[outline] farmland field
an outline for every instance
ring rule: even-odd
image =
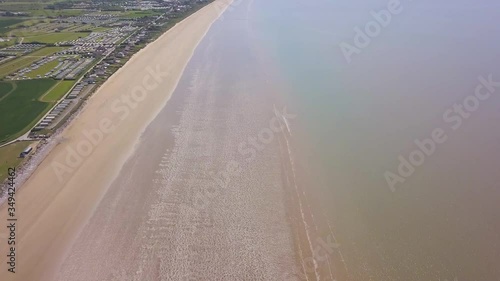
[[[45,95],[40,99],[47,102],[54,102],[59,100],[60,99],[72,88],[76,81],[61,81],[55,86]]]
[[[14,35],[22,35],[25,33],[17,34],[19,33],[19,29],[24,29],[32,27],[43,22],[46,22],[46,20],[38,19],[27,19],[19,23],[12,26],[10,27],[14,29],[12,33]]]
[[[25,76],[28,76],[30,78],[37,78],[38,75],[42,76],[42,77],[47,73],[56,68],[59,63],[59,61],[58,60],[54,60],[50,62],[49,62],[42,66],[30,72]]]
[[[49,79],[40,79],[36,80],[15,81],[17,88],[0,101],[0,143],[13,139],[21,135],[28,129],[36,123],[41,116],[43,114],[49,109],[52,103],[39,101],[38,99],[46,92],[55,85],[56,81]],[[0,82],[0,84],[7,83],[5,82]]]
[[[16,40],[14,39],[12,40],[1,42],[0,43],[0,48],[3,48],[11,46],[15,44],[16,42]]]
[[[122,18],[128,18],[132,19],[146,17],[152,16],[156,16],[161,14],[160,12],[148,10],[149,11],[131,11],[123,13],[119,16]]]
[[[21,2],[17,1],[7,1],[9,2],[4,2],[0,3],[0,9],[5,11],[22,12],[26,12],[32,10],[42,10],[45,5],[46,4],[38,3],[40,1],[30,1],[32,2],[27,1]]]
[[[43,34],[26,37],[25,38],[24,42],[27,43],[32,43],[34,42],[51,44],[59,42],[66,41],[75,40],[75,39],[87,37],[90,33],[86,32],[62,32],[60,33],[53,33]]]
[[[43,57],[51,55],[64,49],[64,47],[47,47],[42,49],[41,49],[34,52],[25,56],[17,58],[11,61],[0,66],[0,78],[4,77],[24,67],[30,66],[34,62],[43,58]]]
[[[6,82],[4,83],[0,83],[0,101],[11,92],[14,88],[14,84],[11,82]]]
[[[14,18],[4,18],[0,19],[0,34],[7,32],[10,30],[10,26],[17,24],[23,21],[22,19]]]
[[[82,14],[86,12],[83,10],[76,9],[56,10],[45,9],[43,10],[36,10],[30,11],[31,16],[49,16],[53,17],[68,16],[77,16]]]
[[[64,49],[66,49],[63,47],[48,47],[41,49],[34,52],[30,54],[28,54],[28,56],[32,56],[43,57],[51,55]]]
[[[96,27],[92,28],[92,31],[95,32],[102,32],[106,31],[110,29],[109,27]]]

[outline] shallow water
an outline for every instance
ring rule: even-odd
[[[246,27],[245,21],[217,21],[197,49],[171,99],[162,111],[143,133],[134,153],[111,186],[86,226],[77,239],[59,273],[58,280],[247,280],[298,279],[288,275],[298,266],[290,221],[287,214],[279,144],[275,139],[282,129],[267,136],[264,142],[258,138],[262,131],[269,132],[270,122],[276,118],[275,105],[278,101],[271,90],[277,86],[267,82],[270,77],[261,73],[262,66],[249,46],[248,37],[239,32]]]
[[[339,48],[341,42],[353,43],[356,26],[362,27],[373,19],[370,12],[385,9],[390,1],[354,1],[238,0],[212,28],[197,50],[169,104],[143,134],[141,142],[76,243],[60,275],[60,280],[160,280],[348,280],[356,281],[381,280],[425,281],[430,280],[499,280],[500,273],[497,263],[500,254],[498,214],[500,151],[498,147],[500,132],[496,127],[500,116],[497,110],[500,100],[495,94],[485,100],[454,130],[457,121],[443,120],[443,113],[475,92],[479,76],[500,80],[498,68],[500,41],[495,39],[500,30],[496,20],[500,6],[492,1],[473,3],[466,1],[401,1],[401,12],[392,16],[389,24],[348,63]],[[447,140],[435,146],[413,173],[391,189],[384,176],[387,170],[397,175],[400,155],[406,159],[418,148],[414,141],[431,138],[435,129],[441,129]],[[285,126],[267,142],[261,140],[271,122],[284,107],[297,117],[277,122]],[[74,268],[81,260],[92,261]]]
[[[255,0],[253,12],[256,16],[256,33],[266,36],[269,55],[278,65],[284,78],[292,89],[288,94],[289,101],[299,116],[293,128],[302,133],[300,149],[304,165],[314,183],[303,187],[312,201],[321,203],[316,218],[324,214],[335,233],[351,280],[499,280],[500,272],[496,265],[500,252],[498,200],[500,196],[498,169],[500,162],[498,144],[500,133],[496,125],[500,116],[497,110],[500,100],[494,93],[479,105],[458,128],[457,114],[447,115],[455,121],[443,119],[443,114],[455,104],[474,94],[480,76],[487,77],[491,73],[495,82],[500,80],[498,68],[500,42],[495,36],[500,29],[496,21],[500,5],[493,1],[472,2],[466,1],[401,1],[402,9],[380,33],[348,63],[338,46],[342,42],[353,44],[356,26],[362,27],[373,19],[370,11],[381,11],[390,1],[275,1],[271,3]],[[447,139],[434,150],[404,183],[397,183],[392,193],[384,176],[385,171],[397,172],[399,154],[406,158],[418,148],[413,141],[431,138],[434,129],[442,129]]]

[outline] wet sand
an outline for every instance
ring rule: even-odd
[[[67,281],[106,280],[299,280],[296,270],[298,266],[289,213],[286,207],[287,184],[283,179],[283,161],[290,161],[282,155],[280,139],[286,131],[284,126],[263,142],[259,138],[259,134],[269,129],[271,120],[282,113],[282,107],[276,105],[280,112],[275,113],[274,88],[265,82],[269,77],[261,72],[262,68],[248,50],[247,35],[236,26],[244,23],[231,20],[242,16],[233,10],[224,21],[215,24],[197,49],[170,101],[143,133],[135,151],[125,164],[71,249],[55,280]],[[250,138],[254,138],[259,148],[252,150],[248,143]],[[280,118],[275,125],[284,123]],[[246,7],[237,7],[244,12]]]
[[[280,155],[277,141],[269,143],[250,160],[238,152],[238,145],[246,141],[246,137],[257,134],[274,115],[260,95],[256,98],[252,89],[241,89],[234,93],[227,93],[213,82],[214,75],[211,66],[192,75],[189,87],[180,87],[166,107],[144,133],[136,151],[123,168],[76,242],[62,267],[57,279],[62,281],[111,280],[298,280],[292,277],[281,278],[296,267],[292,237],[284,202],[284,184],[281,179]]]
[[[69,250],[70,246],[88,221],[109,186],[133,151],[138,138],[145,127],[168,101],[196,47],[225,6],[228,1],[216,1],[180,23],[133,57],[127,64],[108,80],[90,100],[85,109],[63,133],[60,142],[42,163],[17,194],[17,259],[16,274],[8,273],[5,262],[0,267],[0,280],[54,280],[54,276]],[[6,204],[0,210],[0,221],[6,222]],[[1,243],[0,253],[6,253],[6,243]],[[101,275],[99,278],[86,280],[108,280]]]

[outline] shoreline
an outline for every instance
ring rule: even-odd
[[[86,108],[92,97],[99,92],[102,87],[128,64],[138,55],[146,49],[150,45],[157,41],[172,29],[202,9],[219,1],[211,0],[210,2],[196,10],[171,27],[167,29],[160,35],[130,56],[123,65],[119,68],[101,84],[94,88],[81,102],[82,104],[76,108],[73,112],[69,114],[67,119],[59,125],[50,138],[46,139],[26,139],[21,140],[17,139],[0,145],[2,147],[20,142],[30,141],[35,142],[39,142],[36,152],[32,154],[19,166],[15,168],[21,172],[17,174],[16,180],[20,179],[22,180],[16,182],[18,186],[24,184],[32,175],[38,166],[42,163],[58,142],[60,142],[63,134],[67,127],[71,126],[74,121]],[[0,208],[2,208],[8,197],[6,193],[7,187],[7,179],[0,182]],[[65,96],[69,94],[72,91],[70,89],[56,104],[63,100]],[[220,8],[213,8],[215,9],[221,11]],[[76,82],[73,88],[79,82]],[[226,0],[227,4],[231,3]],[[25,135],[29,133],[30,129]],[[78,81],[82,79],[81,77]]]
[[[273,119],[271,97],[274,91],[266,86],[256,88],[234,90],[234,85],[239,85],[247,74],[244,70],[225,84],[226,63],[233,61],[231,56],[226,56],[219,44],[225,44],[221,37],[232,36],[230,24],[224,23],[213,28],[197,50],[171,99],[143,134],[142,141],[124,166],[75,242],[56,280],[69,281],[98,280],[97,276],[128,276],[135,280],[180,280],[182,276],[190,276],[189,280],[219,280],[222,275],[234,280],[237,276],[258,280],[292,280],[288,274],[297,266],[291,231],[283,204],[285,190],[281,184],[278,142],[269,143],[252,161],[237,151],[237,144],[246,136],[255,135]],[[234,174],[227,171],[229,164],[241,164],[241,171]],[[234,264],[227,259],[243,261]],[[234,48],[245,43],[229,45]],[[266,257],[265,265],[259,257]],[[123,277],[112,280],[127,280]]]
[[[48,154],[37,166],[31,176],[27,176],[26,180],[17,196],[20,216],[23,220],[19,222],[23,231],[18,234],[20,258],[18,262],[22,268],[14,275],[5,276],[7,280],[30,280],[35,276],[41,280],[48,280],[60,264],[72,241],[88,220],[97,204],[105,193],[109,185],[118,174],[122,165],[132,154],[144,130],[169,100],[196,48],[208,31],[211,25],[221,14],[220,4],[226,7],[231,3],[226,1],[216,1],[207,5],[177,24],[143,49],[133,55],[131,59],[108,79],[87,102],[62,131],[59,135],[63,142],[57,143],[52,139],[53,148],[49,148]],[[124,84],[119,85],[120,79],[124,82],[137,81],[136,72],[132,68],[143,64],[143,70],[151,64],[144,65],[148,55],[153,58],[151,61],[161,63],[155,56],[163,55],[168,62],[167,73],[175,78],[167,77],[161,84],[168,94],[158,97],[148,95],[137,107],[124,122],[118,122],[114,131],[103,138],[69,177],[61,182],[57,181],[49,166],[62,160],[66,156],[62,148],[77,144],[82,140],[81,130],[92,129],[91,123],[98,125],[105,117],[117,122],[118,118],[110,113],[109,99],[123,97],[123,91],[130,89]],[[5,219],[6,214],[5,205],[1,205],[0,219]],[[171,44],[179,37],[184,40],[184,44]],[[8,271],[3,267],[0,277]],[[181,51],[181,56],[169,55]],[[102,107],[109,110],[102,113]],[[152,53],[159,48],[161,52]],[[128,133],[133,131],[133,137]],[[22,213],[32,213],[27,216]],[[47,243],[39,242],[45,239]],[[74,194],[81,192],[80,196]]]

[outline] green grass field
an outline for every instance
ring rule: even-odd
[[[37,78],[38,75],[42,76],[42,79],[44,75],[55,68],[59,63],[59,61],[58,60],[54,60],[50,62],[49,62],[42,66],[37,69],[30,72],[25,76],[27,76],[31,78]]]
[[[8,141],[20,136],[32,126],[34,126],[38,120],[44,113],[48,111],[52,103],[39,101],[39,98],[55,85],[56,81],[51,79],[40,79],[36,80],[15,81],[16,89],[6,96],[0,101],[0,143]],[[0,83],[9,83],[7,82],[0,82]]]
[[[127,18],[132,19],[140,18],[144,17],[153,16],[157,16],[161,14],[161,12],[149,10],[144,10],[146,11],[130,11],[118,14],[120,15],[120,18],[127,19]]]
[[[49,56],[66,48],[63,47],[48,47],[41,49],[34,52],[10,61],[4,64],[0,65],[0,78],[4,77],[22,68],[29,66],[34,62],[39,60],[46,56]]]
[[[1,18],[0,21],[0,34],[6,33],[7,32],[11,30],[11,28],[10,27],[23,21],[23,19],[13,18]]]
[[[13,168],[17,167],[22,163],[23,159],[19,157],[20,153],[30,145],[31,145],[35,142],[24,141],[22,142],[17,142],[0,148],[0,183],[4,181],[7,177],[8,171],[9,168]]]
[[[12,82],[6,82],[4,83],[0,83],[0,101],[11,92],[14,88],[14,83]]]
[[[61,81],[56,85],[47,93],[40,99],[43,101],[50,102],[54,102],[59,100],[60,99],[72,88],[76,81],[72,80],[74,81]]]
[[[0,19],[0,28],[4,28],[18,23],[23,21],[22,19],[14,18],[4,18]]]
[[[108,30],[111,28],[105,27],[96,27],[92,28],[92,31],[95,32],[103,32]]]
[[[40,49],[32,53],[28,54],[28,56],[36,56],[41,57],[48,56],[65,49],[65,47],[46,47],[42,49]]]
[[[40,21],[45,21],[47,20],[35,19],[25,19],[25,20],[15,25],[11,26],[12,29],[15,29],[12,32],[13,35],[21,34],[25,34],[23,33],[25,30],[22,32],[21,33],[19,29],[23,28],[27,28],[32,27],[40,23]]]
[[[4,1],[0,2],[0,10],[16,12],[28,12],[31,10],[43,10],[43,9],[46,5],[47,4],[39,3],[43,1]]]
[[[75,39],[87,37],[90,33],[86,32],[61,32],[59,33],[51,33],[25,37],[24,43],[31,43],[35,42],[42,43],[51,44],[59,42],[66,41],[75,40]]]
[[[77,16],[85,13],[85,10],[70,9],[60,10],[55,10],[45,9],[43,10],[35,10],[29,11],[31,16],[49,16],[53,17],[68,16]]]
[[[3,48],[11,46],[16,44],[16,40],[14,39],[13,39],[9,41],[0,42],[0,48]]]

